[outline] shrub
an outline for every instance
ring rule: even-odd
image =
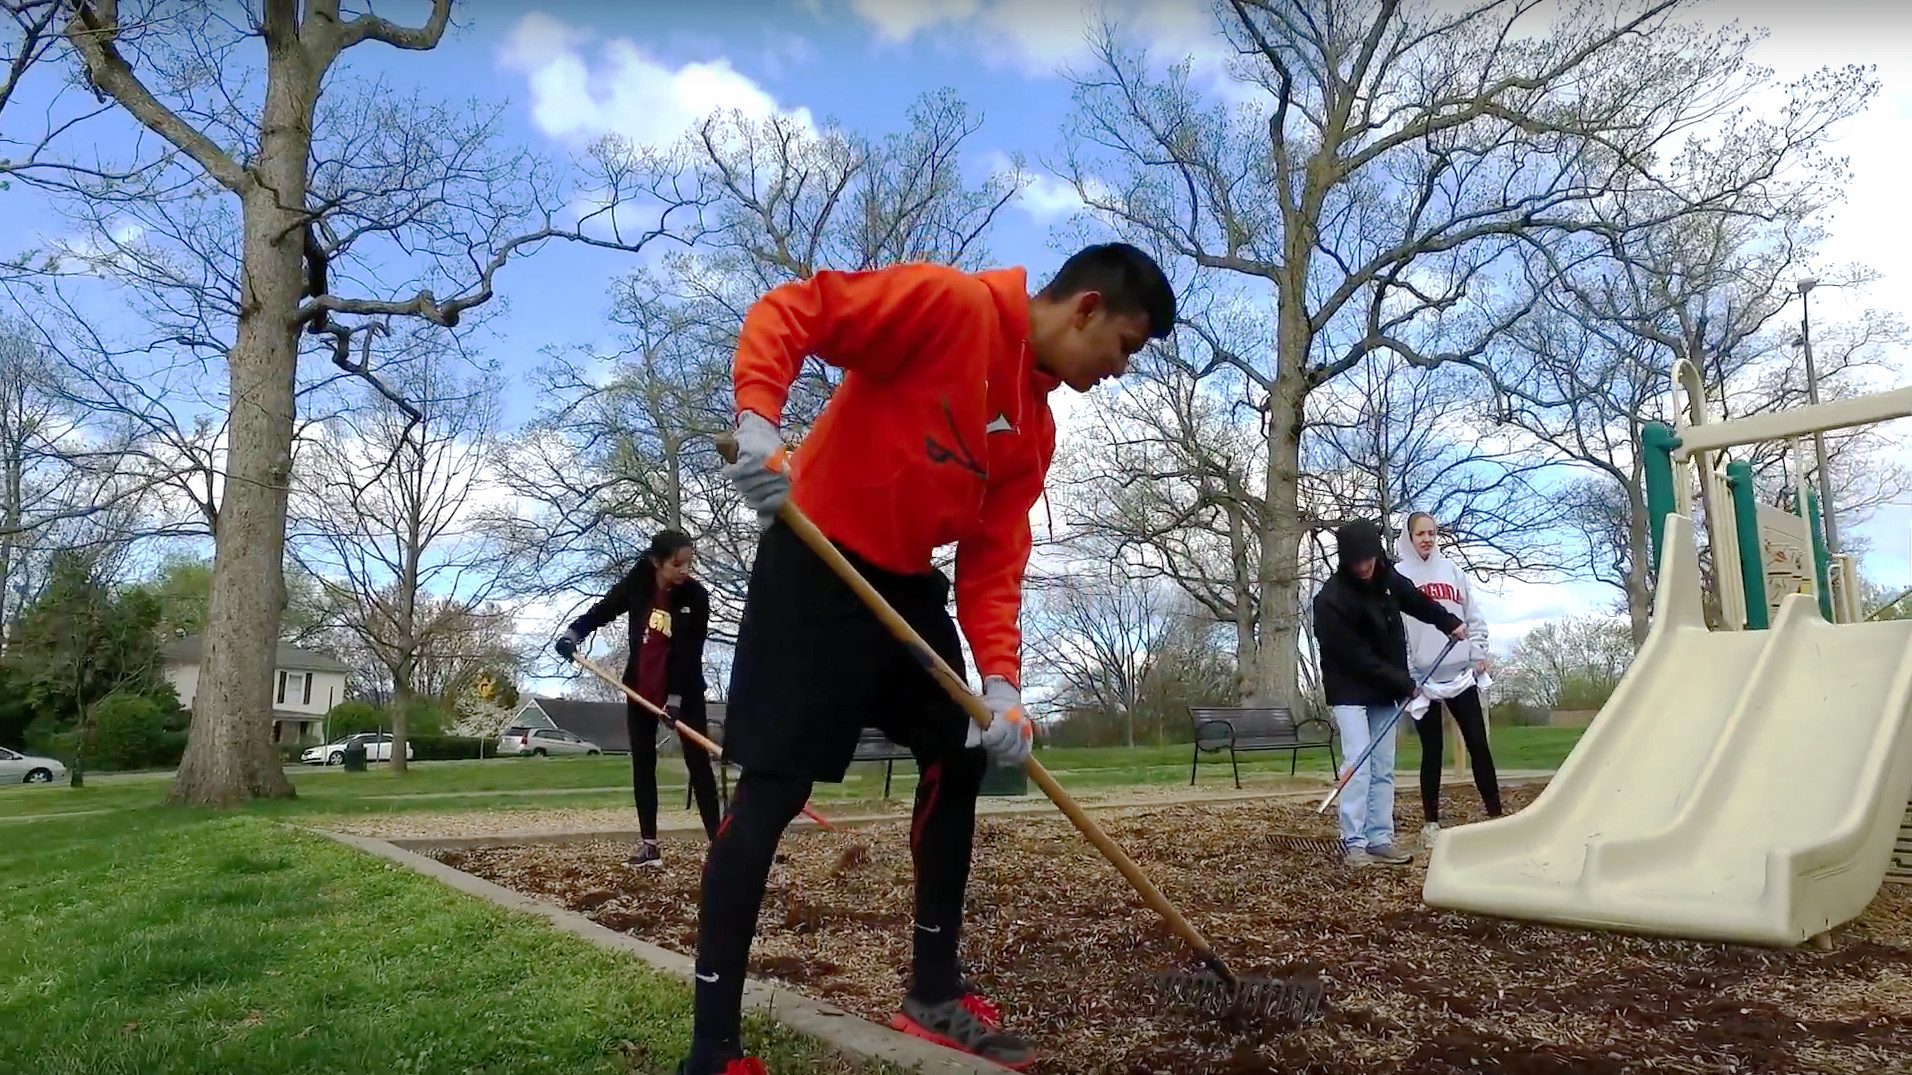
[[[66,760],[70,759],[75,736],[54,714],[42,712],[28,723],[24,735],[27,752]]]
[[[357,700],[350,700],[336,704],[327,714],[325,724],[330,740],[334,742],[348,735],[385,730],[389,727],[389,721],[383,709],[371,703]]]
[[[87,755],[88,766],[104,769],[133,769],[156,763],[167,734],[162,706],[153,699],[137,693],[117,692],[99,701],[93,709]]]
[[[412,750],[412,761],[477,759],[482,756],[489,756],[492,752],[485,739],[474,737],[426,735],[408,737]]]
[[[160,768],[174,768],[181,762],[188,742],[188,732],[182,730],[165,732],[161,738],[151,764]]]
[[[444,712],[436,703],[421,700],[413,703],[408,712],[407,727],[408,736],[419,737],[438,737],[443,735],[447,729]]]

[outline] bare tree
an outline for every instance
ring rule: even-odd
[[[1203,100],[1183,63],[1159,78],[1107,28],[1097,37],[1099,71],[1077,77],[1077,106],[1059,168],[1100,224],[1148,245],[1188,270],[1228,282],[1206,285],[1236,302],[1274,306],[1272,331],[1251,345],[1211,331],[1205,357],[1187,359],[1191,377],[1226,370],[1249,385],[1242,401],[1263,413],[1257,467],[1266,504],[1252,531],[1259,603],[1251,682],[1261,696],[1295,698],[1305,514],[1301,499],[1302,451],[1311,394],[1383,351],[1424,366],[1479,356],[1525,317],[1544,288],[1508,271],[1515,252],[1613,232],[1596,209],[1618,189],[1661,189],[1667,204],[1625,226],[1643,227],[1715,205],[1729,193],[1769,181],[1776,162],[1861,106],[1875,87],[1855,71],[1821,76],[1795,88],[1776,120],[1743,124],[1727,119],[1773,80],[1748,59],[1754,37],[1683,25],[1684,0],[1613,5],[1602,0],[1563,4],[1545,32],[1529,32],[1537,5],[1523,0],[1479,0],[1460,9],[1434,3],[1230,0],[1222,25],[1241,53],[1234,76],[1266,94],[1258,106],[1222,107]],[[1690,144],[1701,146],[1719,168],[1674,174],[1668,162]],[[1197,304],[1188,315],[1199,331],[1209,315]]]
[[[497,275],[516,256],[554,238],[634,251],[659,238],[671,213],[686,207],[668,163],[606,144],[581,163],[574,184],[525,151],[500,147],[496,108],[439,106],[335,67],[347,50],[372,41],[409,52],[434,49],[450,23],[452,0],[433,0],[421,24],[404,27],[364,7],[350,13],[336,0],[265,0],[239,21],[218,5],[151,5],[165,20],[137,19],[110,0],[66,0],[61,7],[63,41],[87,87],[153,138],[138,139],[131,162],[83,168],[41,157],[33,170],[12,172],[67,196],[75,214],[140,227],[99,229],[99,270],[146,298],[140,311],[172,345],[217,358],[226,378],[225,454],[215,532],[217,569],[190,742],[170,796],[177,802],[220,804],[292,792],[266,741],[273,641],[283,597],[282,566],[301,339],[413,412],[354,348],[358,338],[416,319],[449,331],[492,298]],[[642,184],[656,223],[635,235],[627,230],[632,191]],[[591,192],[596,208],[574,226],[559,223],[575,193]],[[262,48],[250,64],[241,48],[255,39]]]
[[[1187,332],[1156,354],[1143,356],[1120,388],[1091,400],[1096,432],[1060,452],[1054,483],[1068,527],[1058,544],[1125,565],[1126,570],[1172,579],[1215,619],[1232,627],[1236,652],[1254,654],[1259,626],[1258,539],[1268,509],[1261,470],[1253,463],[1262,425],[1255,409],[1231,401],[1223,376],[1190,377],[1176,346],[1194,336]],[[1303,578],[1320,579],[1332,563],[1332,530],[1352,518],[1393,519],[1414,508],[1433,512],[1456,538],[1459,558],[1484,577],[1544,578],[1564,566],[1548,537],[1559,517],[1533,480],[1546,463],[1482,422],[1479,380],[1462,370],[1420,370],[1397,358],[1380,357],[1311,397],[1297,492],[1306,538],[1301,553]],[[1239,695],[1253,695],[1253,683],[1242,682]]]
[[[495,538],[478,509],[496,491],[488,469],[498,425],[499,385],[493,377],[461,379],[446,369],[456,357],[449,354],[410,371],[400,385],[424,416],[416,423],[370,392],[361,407],[330,419],[303,445],[295,462],[288,545],[293,558],[320,579],[341,626],[363,646],[392,684],[393,771],[403,773],[407,719],[416,701],[445,693],[461,671],[471,676],[500,655],[488,639],[509,616],[492,604],[511,584],[518,565]]]
[[[1123,719],[1123,745],[1134,746],[1136,715],[1161,642],[1170,624],[1170,595],[1162,581],[1127,579],[1111,564],[1100,575],[1084,570],[1070,572],[1068,584],[1046,589],[1031,655],[1034,664],[1060,680],[1061,692],[1071,706],[1090,706]]]
[[[721,479],[712,438],[732,423],[731,363],[744,313],[765,291],[824,269],[862,270],[922,259],[975,269],[987,262],[986,238],[995,218],[1025,182],[1019,167],[972,185],[963,176],[963,152],[981,121],[950,93],[919,98],[903,132],[877,139],[832,124],[811,132],[789,116],[753,121],[736,114],[714,114],[687,134],[681,151],[707,203],[696,248],[672,257],[658,270],[621,279],[613,290],[611,319],[622,331],[617,352],[558,351],[535,382],[547,404],[507,454],[504,466],[517,501],[516,532],[549,566],[544,589],[552,593],[599,592],[629,566],[656,529],[674,524],[698,542],[700,578],[713,590],[713,640],[723,642],[741,604],[756,534],[754,522]],[[827,365],[811,361],[794,385],[783,424],[798,439],[835,387]]]
[[[43,334],[27,321],[0,319],[0,620],[10,625],[16,612],[47,581],[51,557],[60,549],[123,560],[126,542],[151,530],[158,496],[133,459],[139,450],[137,436],[124,424],[86,409],[80,379],[42,345]]]
[[[1625,619],[1591,616],[1572,617],[1539,625],[1516,643],[1504,673],[1508,696],[1545,708],[1600,708],[1615,689],[1634,658],[1635,651]]]

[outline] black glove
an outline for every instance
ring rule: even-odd
[[[669,719],[673,722],[681,720],[682,710],[680,695],[672,695],[667,698],[663,707]]]
[[[573,629],[568,628],[555,640],[554,647],[561,658],[567,661],[571,659],[577,647],[584,639]]]

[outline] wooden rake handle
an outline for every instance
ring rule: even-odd
[[[721,747],[706,736],[685,724],[617,678],[612,676],[602,667],[574,650],[570,659],[606,683],[620,689],[629,700],[647,710],[686,740],[706,751],[713,759],[722,765],[724,754]],[[807,804],[803,808],[803,812],[822,828],[829,830],[835,828]]]
[[[814,553],[824,560],[981,728],[987,729],[992,720],[988,707],[866,579],[788,497],[778,513]],[[1098,850],[1118,869],[1144,901],[1199,953],[1204,962],[1226,981],[1234,981],[1207,941],[1135,863],[1055,780],[1033,755],[1024,761],[1025,772]],[[716,448],[727,463],[736,461],[736,440],[727,434],[716,437]]]

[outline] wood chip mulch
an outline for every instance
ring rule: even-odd
[[[1504,1072],[1591,1075],[1625,1072],[1912,1072],[1912,886],[1886,885],[1863,917],[1838,931],[1833,950],[1772,950],[1595,933],[1434,911],[1419,903],[1423,867],[1350,871],[1303,841],[1270,841],[1270,835],[1331,837],[1333,828],[1306,804],[1253,802],[1100,811],[1098,819],[1242,974],[1317,973],[1327,982],[1329,1011],[1306,1027],[1229,1026],[1162,1002],[1157,973],[1195,969],[1184,947],[1060,815],[980,820],[963,952],[971,983],[1004,1005],[1011,1030],[1034,1039],[1044,1053],[1034,1072],[1194,1075]],[[905,984],[912,927],[906,824],[888,822],[850,830],[788,833],[773,869],[750,969],[873,1020],[887,1021]],[[610,927],[686,953],[694,949],[702,841],[665,840],[666,867],[640,872],[624,868],[625,844],[535,845],[440,853],[449,864],[519,891],[550,897]],[[1442,807],[1449,826],[1481,817],[1472,789],[1455,789]],[[1398,801],[1402,846],[1413,845],[1419,800],[1406,788]],[[1539,788],[1509,789],[1508,808],[1525,806]]]

